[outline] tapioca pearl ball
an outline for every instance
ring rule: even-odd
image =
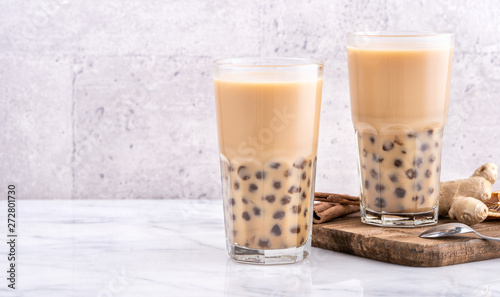
[[[382,148],[385,151],[391,151],[394,147],[394,143],[392,141],[388,141],[388,140],[384,142]]]
[[[401,153],[403,154],[407,154],[406,150],[402,150]]]
[[[385,190],[385,186],[377,183],[375,186],[375,190],[380,193],[381,193]]]
[[[394,166],[398,168],[402,166],[403,165],[403,161],[400,159],[395,159],[394,162]]]
[[[238,169],[237,173],[239,177],[243,180],[247,180],[250,179],[251,176],[250,171],[246,166],[240,166]]]
[[[268,239],[262,238],[258,240],[258,246],[262,248],[270,248],[270,243]]]
[[[400,146],[403,146],[404,144],[404,142],[397,136],[395,136],[394,141],[394,143]]]
[[[307,196],[306,192],[304,190],[301,195],[301,199],[302,201],[306,200]]]
[[[429,144],[425,143],[423,143],[420,148],[421,151],[424,152],[428,150],[429,148]]]
[[[285,212],[281,210],[276,211],[273,215],[273,219],[283,219],[285,215]]]
[[[303,245],[305,241],[305,239],[306,238],[302,237],[299,243],[299,245]]]
[[[370,184],[369,180],[365,179],[364,181],[364,185],[365,189],[367,189],[368,190],[370,186]]]
[[[281,205],[285,205],[290,203],[291,201],[291,197],[288,195],[286,195],[282,197],[280,201],[281,201]]]
[[[248,204],[249,201],[244,197],[242,197],[242,201],[244,204]]]
[[[407,178],[411,180],[412,179],[416,178],[417,176],[417,171],[415,169],[411,168],[407,170],[406,169],[405,175],[406,173]]]
[[[373,179],[377,179],[378,178],[378,174],[376,170],[375,169],[371,169],[370,172],[370,174]]]
[[[260,179],[265,179],[267,175],[268,174],[264,171],[257,171],[255,175],[257,179],[262,180]]]
[[[274,182],[273,180],[273,187],[277,190],[279,190],[281,187],[281,181],[279,181],[275,180]]]
[[[236,203],[236,200],[234,198],[230,198],[230,203],[233,207]]]
[[[303,172],[301,176],[302,181],[303,180],[306,180],[307,176],[306,172]]]
[[[362,154],[363,157],[367,157],[368,155],[368,153],[366,149],[363,149]]]
[[[249,185],[249,189],[248,189],[250,193],[252,193],[258,190],[258,186],[256,184],[252,183]]]
[[[254,205],[253,210],[255,216],[260,216],[261,212],[261,209],[259,207],[255,206]]]
[[[232,220],[235,221],[236,219],[236,215],[234,214],[232,214]]]
[[[240,186],[239,182],[238,181],[234,181],[234,182],[233,186],[234,190],[239,190]]]
[[[422,190],[422,186],[421,183],[417,183],[414,185],[414,189],[417,191],[421,191]]]
[[[379,157],[377,154],[373,153],[372,156],[372,161],[376,163],[381,163],[385,160],[384,159],[383,157]]]
[[[288,171],[287,169],[284,173],[284,177],[286,178],[292,175],[292,171],[290,168]]]
[[[387,204],[384,198],[378,197],[376,197],[374,203],[375,207],[380,208],[385,208]]]
[[[308,224],[306,222],[305,227],[306,232],[308,229]]]
[[[300,226],[295,226],[290,228],[290,232],[296,234],[300,233]]]
[[[416,158],[413,162],[413,165],[417,167],[418,168],[420,168],[423,163],[423,161],[421,157]]]
[[[308,163],[308,167],[311,168],[312,166],[312,160],[309,160]]]
[[[307,207],[305,208],[303,214],[304,212],[304,217],[307,217],[308,209]]]
[[[427,134],[428,136],[432,136],[434,131],[433,129],[429,129],[428,131],[427,129]]]
[[[400,180],[399,179],[397,175],[395,174],[391,174],[389,177],[389,180],[390,178],[391,182],[396,183]]]
[[[413,132],[409,132],[405,135],[409,138],[415,138],[417,137],[417,133]]]
[[[280,236],[282,233],[280,226],[277,224],[276,224],[271,228],[270,233],[276,236]]]
[[[273,203],[275,200],[275,196],[273,195],[266,195],[264,199],[270,203]]]
[[[398,198],[404,198],[406,195],[406,190],[404,188],[398,187],[397,187],[394,192],[395,196]]]
[[[430,178],[432,175],[432,171],[428,169],[428,170],[425,171],[425,176],[426,178]]]
[[[436,171],[438,174],[440,171],[440,166],[437,166]]]
[[[373,136],[371,136],[370,135],[369,140],[371,144],[375,144],[375,137]]]
[[[432,154],[433,155],[429,156],[428,160],[431,164],[432,163],[436,160],[436,155]]]
[[[246,211],[242,213],[242,218],[247,221],[249,221],[251,219],[250,214]]]
[[[300,187],[297,187],[293,185],[289,188],[288,193],[290,194],[299,193],[301,189]]]
[[[301,205],[294,205],[292,208],[292,213],[293,213],[297,214],[301,212]]]
[[[310,177],[307,181],[307,186],[309,189],[311,185],[311,181]]]
[[[428,190],[428,194],[431,195],[434,193],[435,189],[432,187],[431,186]]]
[[[269,167],[273,169],[277,169],[282,165],[278,162],[273,162],[269,164]]]

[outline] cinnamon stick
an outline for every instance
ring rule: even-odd
[[[323,223],[348,214],[359,211],[360,208],[359,203],[359,197],[342,194],[315,192],[315,200],[316,202],[313,207],[313,223]]]

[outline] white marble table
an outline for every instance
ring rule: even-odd
[[[500,259],[438,268],[415,268],[389,264],[344,254],[313,248],[312,255],[306,260],[298,264],[275,266],[244,265],[229,260],[225,249],[221,201],[200,200],[114,200],[44,201],[26,200],[18,202],[19,232],[18,255],[19,262],[18,289],[14,292],[6,289],[5,274],[6,264],[6,245],[2,244],[0,266],[2,278],[0,296],[32,296],[36,297],[79,296],[251,296],[500,296]],[[5,221],[5,207],[2,207],[1,222]]]

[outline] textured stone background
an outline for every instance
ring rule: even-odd
[[[149,198],[215,199],[220,197],[219,172],[214,99],[210,65],[211,59],[234,56],[290,56],[323,58],[326,62],[318,159],[317,190],[356,193],[357,179],[353,130],[350,118],[347,72],[344,36],[347,31],[422,29],[455,31],[456,37],[449,120],[445,133],[442,174],[444,180],[468,176],[479,165],[488,161],[500,162],[500,105],[498,100],[500,88],[500,3],[494,0],[482,1],[361,1],[307,1],[124,1],[120,0],[98,1],[63,0],[22,1],[2,0],[0,12],[0,111],[1,116],[0,169],[3,188],[10,182],[17,183],[21,197],[30,199]]]

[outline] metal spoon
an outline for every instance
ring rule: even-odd
[[[435,227],[429,229],[420,234],[419,237],[424,238],[436,238],[440,237],[453,236],[461,234],[468,233],[472,232],[484,239],[489,240],[500,241],[500,238],[488,237],[478,233],[470,227],[464,224],[458,223],[446,223],[448,224],[439,225]]]

